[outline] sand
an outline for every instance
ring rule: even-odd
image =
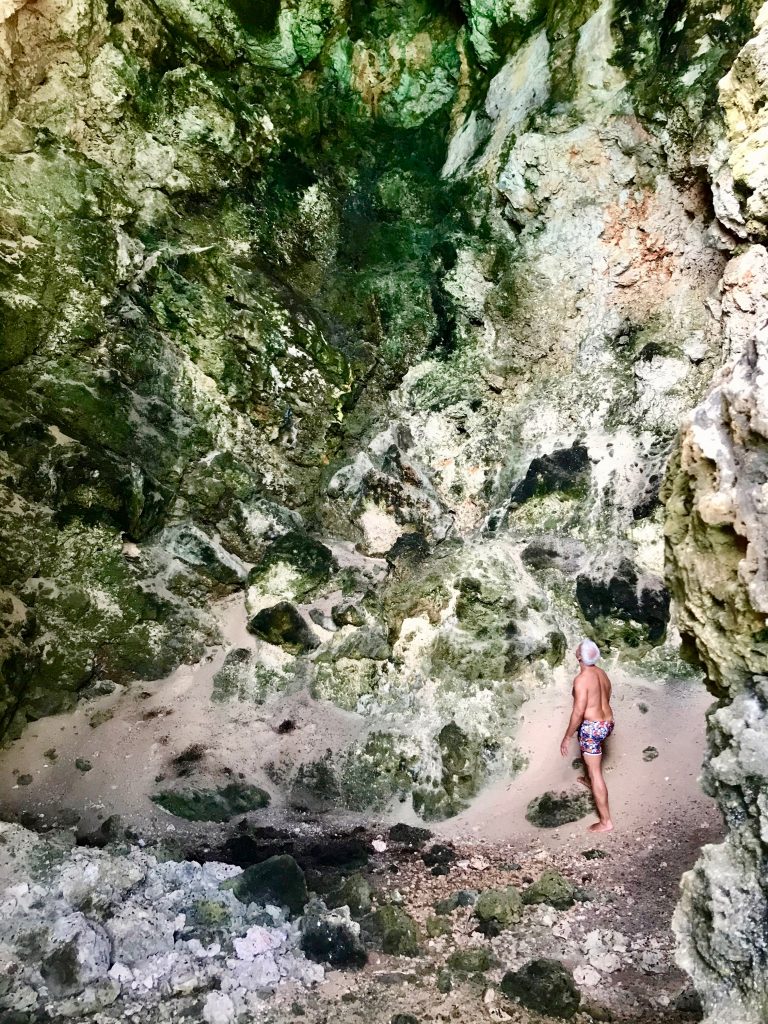
[[[206,748],[191,785],[219,785],[239,776],[274,793],[272,821],[302,820],[287,808],[269,777],[269,764],[313,759],[348,745],[369,722],[326,703],[317,703],[304,691],[282,693],[262,706],[239,703],[211,703],[212,681],[230,647],[255,647],[259,643],[248,632],[241,597],[222,602],[218,610],[225,643],[196,665],[182,666],[165,680],[135,684],[125,691],[82,704],[73,712],[50,717],[28,726],[22,737],[0,753],[0,809],[56,821],[63,811],[80,816],[79,829],[88,832],[113,813],[146,834],[185,829],[189,825],[153,804],[149,797],[175,776],[171,761],[193,744]],[[719,830],[719,818],[711,800],[700,791],[699,774],[705,746],[705,712],[711,699],[698,680],[655,682],[631,677],[618,665],[606,665],[614,684],[613,708],[618,726],[606,746],[605,768],[616,832],[594,840],[609,843],[652,822],[690,821],[697,831],[703,824],[714,836]],[[534,843],[552,850],[569,843],[574,834],[585,832],[589,819],[558,829],[539,830],[525,820],[528,802],[546,791],[573,789],[578,772],[571,766],[579,751],[575,739],[567,759],[561,757],[558,748],[570,711],[570,683],[564,670],[555,673],[556,682],[533,695],[522,709],[517,743],[528,759],[527,768],[512,779],[504,775],[486,787],[464,813],[435,827],[444,838],[475,837],[494,843]],[[407,804],[392,807],[389,820],[417,820]],[[89,722],[95,712],[113,715],[93,729]],[[658,749],[658,758],[645,762],[642,751],[650,745]],[[286,718],[296,725],[287,735],[277,731]],[[88,760],[92,770],[84,772],[75,767],[76,758]]]

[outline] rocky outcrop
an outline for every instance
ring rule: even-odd
[[[17,1],[0,22],[0,186],[3,190],[4,341],[0,363],[2,615],[0,734],[16,736],[26,720],[69,708],[103,683],[122,701],[136,679],[155,680],[223,645],[219,604],[233,597],[250,624],[221,655],[211,694],[217,715],[258,703],[275,711],[288,693],[322,705],[345,729],[254,766],[275,798],[300,809],[379,808],[403,798],[428,820],[458,813],[495,769],[520,766],[514,738],[517,707],[562,663],[568,642],[585,631],[650,673],[676,660],[661,585],[661,516],[656,490],[682,415],[698,401],[720,360],[716,290],[729,244],[697,179],[717,130],[714,83],[746,39],[751,8],[738,2],[727,19],[697,3],[678,19],[657,3],[346,3],[281,0],[256,15],[226,0],[93,3],[80,0]],[[731,208],[739,169],[723,175],[719,201]],[[533,544],[564,557],[523,559]],[[743,61],[733,87],[752,73]],[[211,789],[191,779],[189,794]]]
[[[0,991],[0,1013],[46,1014],[52,1019],[91,1019],[112,1007],[117,1019],[122,1006],[132,1005],[148,1022],[165,1018],[161,1008],[170,1000],[181,1010],[196,1011],[204,1021],[234,1021],[239,1014],[258,1013],[265,996],[287,980],[310,986],[323,978],[324,968],[304,957],[302,931],[270,903],[264,890],[242,903],[229,885],[245,877],[239,868],[217,863],[176,862],[133,848],[124,852],[77,849],[68,832],[42,837],[15,825],[0,824],[0,938],[4,979]],[[30,941],[35,942],[36,956],[28,956]]]
[[[715,313],[722,325],[726,363],[705,400],[685,419],[680,446],[665,486],[667,569],[681,629],[704,667],[709,685],[719,700],[708,721],[709,750],[704,776],[706,789],[717,798],[729,830],[723,845],[706,847],[696,867],[683,878],[681,900],[675,916],[679,963],[691,974],[704,1003],[707,1021],[739,1020],[749,1024],[765,1019],[766,965],[765,907],[768,900],[767,812],[768,772],[768,686],[767,582],[768,524],[763,496],[768,482],[766,388],[768,329],[768,253],[762,243],[765,239],[763,175],[767,151],[761,126],[766,98],[765,66],[768,59],[768,7],[756,21],[756,32],[719,85],[727,132],[713,160],[715,208],[724,226],[740,239],[751,242],[726,265]]]

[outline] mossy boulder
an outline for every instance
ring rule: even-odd
[[[591,795],[587,792],[559,792],[549,791],[534,799],[528,805],[525,818],[537,827],[544,828],[554,828],[581,819],[592,811],[594,807]]]
[[[257,613],[248,622],[247,630],[268,643],[281,647],[292,654],[304,654],[319,647],[320,641],[301,615],[295,606],[284,600]]]
[[[367,879],[362,874],[352,874],[337,887],[327,894],[324,901],[329,908],[347,906],[353,918],[363,917],[371,911],[373,891]]]
[[[359,627],[364,625],[365,621],[365,616],[363,611],[356,602],[346,601],[333,606],[331,610],[331,617],[336,626],[341,627],[348,625]]]
[[[478,921],[478,930],[489,936],[495,936],[519,921],[522,915],[522,900],[519,891],[513,886],[508,886],[503,889],[489,889],[482,891],[478,897],[474,907],[474,912]]]
[[[301,914],[309,898],[304,872],[292,856],[285,854],[271,857],[263,862],[249,867],[232,882],[224,884],[233,890],[235,896],[243,903],[271,904],[287,908],[291,914]]]
[[[499,988],[506,997],[548,1017],[560,1017],[568,1019],[574,1016],[578,1010],[581,1002],[581,996],[571,974],[559,961],[551,959],[539,959],[529,961],[518,971],[505,973]]]
[[[235,782],[219,788],[210,790],[169,790],[153,795],[151,800],[172,814],[193,821],[204,821],[225,822],[235,815],[264,808],[269,805],[270,798],[268,793],[256,786]]]
[[[522,900],[525,905],[546,904],[561,910],[566,909],[574,904],[576,897],[574,887],[563,875],[553,869],[544,873],[522,893]]]
[[[405,910],[393,905],[384,905],[365,917],[361,923],[364,933],[375,947],[387,954],[412,957],[420,955],[420,935],[417,923]]]

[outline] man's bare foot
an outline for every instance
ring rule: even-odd
[[[598,822],[593,824],[594,825],[589,826],[588,831],[593,832],[608,832],[612,831],[614,827],[612,822],[608,821],[607,823]]]
[[[589,789],[591,789],[590,783],[585,776],[579,776],[575,779],[578,783]]]

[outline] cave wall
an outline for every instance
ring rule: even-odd
[[[768,265],[765,194],[765,107],[768,63],[768,8],[762,8],[753,34],[718,87],[727,131],[712,162],[717,215],[742,242],[723,274],[717,313],[723,327],[725,363],[709,393],[684,422],[680,447],[666,483],[666,538],[668,577],[678,602],[681,629],[696,648],[717,703],[709,715],[705,787],[717,799],[729,830],[722,845],[705,847],[697,866],[683,878],[681,899],[675,918],[680,964],[690,973],[703,997],[708,1021],[762,1021],[768,1012],[766,913],[768,890],[768,652],[766,626],[766,457],[766,343],[768,339]]]
[[[14,4],[0,24],[0,159],[3,337],[0,354],[2,663],[0,732],[13,738],[28,720],[70,708],[82,697],[165,675],[222,643],[215,611],[221,598],[237,594],[254,636],[253,649],[228,651],[212,695],[216,701],[265,701],[296,688],[353,716],[356,738],[338,751],[308,749],[305,761],[264,766],[271,785],[295,806],[377,808],[399,795],[428,818],[456,813],[495,766],[519,764],[513,741],[516,708],[561,665],[568,642],[584,632],[649,676],[689,672],[669,631],[659,487],[681,418],[701,399],[722,361],[727,307],[719,286],[727,261],[761,221],[759,172],[749,160],[731,161],[732,140],[760,130],[739,102],[720,108],[716,86],[751,32],[754,4],[644,3],[357,2],[292,0],[252,7],[235,2],[43,0]]]

